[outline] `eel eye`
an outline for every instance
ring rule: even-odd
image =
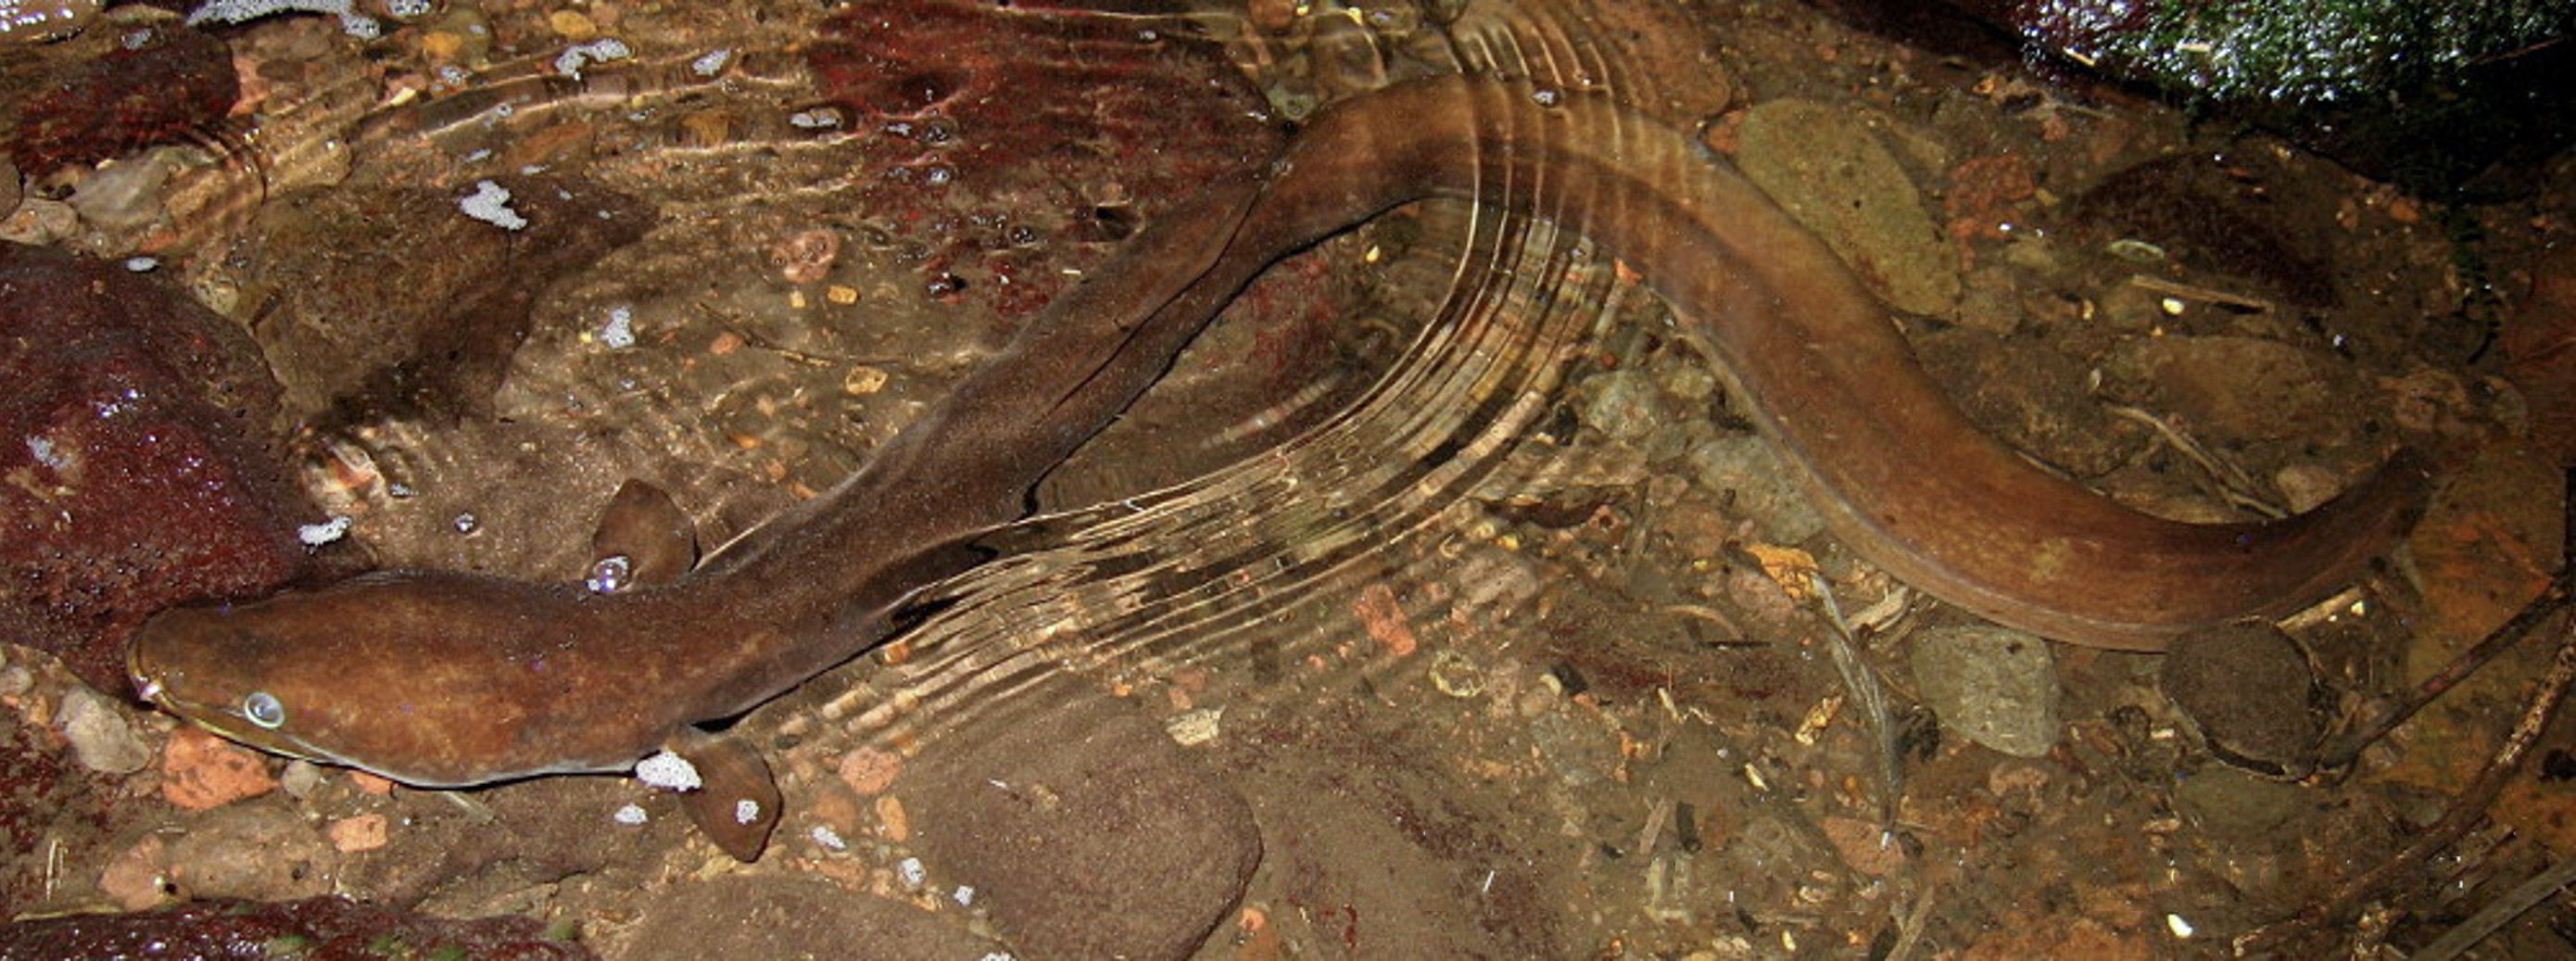
[[[264,691],[254,691],[245,697],[241,708],[243,716],[259,727],[266,729],[276,729],[285,722],[285,710],[281,701],[273,695]]]

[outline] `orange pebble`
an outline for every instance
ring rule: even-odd
[[[225,741],[198,728],[184,728],[175,732],[164,751],[162,789],[165,800],[184,809],[203,810],[268,793],[278,786],[260,755]]]

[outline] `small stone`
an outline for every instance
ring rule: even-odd
[[[99,890],[122,909],[140,911],[174,900],[175,896],[166,885],[168,862],[167,843],[161,835],[147,836],[114,856],[103,870],[98,881]]]
[[[900,798],[890,795],[876,799],[875,808],[882,834],[887,840],[897,843],[902,843],[910,839],[911,833],[908,813]]]
[[[332,821],[326,831],[333,847],[344,854],[374,850],[384,847],[389,842],[389,821],[383,814],[369,812]]]
[[[2219,838],[2250,841],[2276,838],[2281,827],[2298,816],[2311,800],[2306,788],[2224,767],[2211,767],[2180,780],[2173,795],[2176,812]]]
[[[1917,636],[1912,647],[1911,666],[1924,697],[1946,727],[1994,750],[2021,758],[2045,755],[2061,735],[2058,714],[2060,688],[2048,643],[2032,635],[1992,625],[1932,629]]]
[[[175,731],[164,751],[162,793],[173,805],[192,810],[206,810],[267,793],[278,786],[259,754],[222,740],[211,733],[192,727]]]
[[[1780,544],[1799,544],[1824,531],[1824,519],[1805,498],[1769,443],[1757,436],[1737,434],[1715,438],[1691,450],[1685,459],[1700,485],[1728,495],[1731,507],[1762,525],[1765,539]]]
[[[1599,715],[1577,709],[1550,711],[1534,719],[1528,731],[1537,750],[1565,783],[1577,787],[1600,782],[1613,776],[1620,759],[1619,733]]]
[[[881,793],[891,786],[902,770],[902,757],[896,753],[872,747],[861,747],[844,756],[838,766],[837,774],[851,789],[864,796],[871,796]]]
[[[195,821],[189,830],[171,842],[169,880],[188,898],[236,898],[270,901],[314,897],[329,893],[333,887],[337,856],[317,831],[284,805],[242,805],[209,812]]]
[[[291,797],[301,800],[310,800],[326,783],[327,773],[324,767],[301,759],[288,762],[279,775],[281,789]]]
[[[1195,746],[1208,743],[1220,736],[1224,708],[1200,708],[1181,713],[1166,720],[1165,725],[1167,732],[1175,742],[1184,746]]]
[[[1448,696],[1458,698],[1471,698],[1482,694],[1485,686],[1483,669],[1461,652],[1444,649],[1435,655],[1429,675],[1435,687]]]
[[[1247,9],[1248,16],[1255,26],[1266,32],[1283,33],[1295,24],[1302,6],[1297,0],[1251,0]]]
[[[593,20],[581,12],[570,10],[557,10],[548,15],[549,28],[565,39],[577,42],[587,41],[598,35],[598,28]]]
[[[392,793],[393,782],[382,776],[361,770],[349,769],[346,774],[350,782],[362,792],[377,796],[388,796]]]
[[[1389,657],[1397,659],[1409,657],[1418,649],[1419,643],[1392,588],[1382,583],[1373,583],[1364,588],[1360,597],[1353,602],[1353,614],[1362,624],[1367,634],[1381,645]]]
[[[1819,827],[1842,856],[1845,863],[1863,874],[1875,877],[1893,876],[1905,868],[1905,860],[1901,847],[1885,840],[1885,833],[1876,823],[1847,817],[1827,816]]]
[[[1665,393],[1682,400],[1696,402],[1705,401],[1716,394],[1719,386],[1715,375],[1703,365],[1694,363],[1676,363],[1663,366],[1660,386]]]
[[[109,699],[87,688],[74,688],[67,693],[60,714],[62,730],[81,764],[91,770],[111,774],[132,774],[145,768],[152,759],[152,749],[132,723]]]
[[[2295,513],[2303,513],[2329,502],[2346,487],[2343,477],[2321,465],[2310,463],[2300,463],[2285,466],[2274,474],[2274,487],[2281,492],[2287,508]]]
[[[422,34],[420,42],[424,57],[433,62],[444,63],[457,61],[464,51],[465,39],[461,34],[446,30],[432,30]]]
[[[1580,411],[1582,422],[1615,440],[1632,441],[1645,436],[1661,420],[1656,415],[1656,401],[1659,390],[1647,374],[1633,370],[1619,370],[1598,375],[1583,382],[1582,391],[1589,398]]]

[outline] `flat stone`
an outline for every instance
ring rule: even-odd
[[[2111,415],[2088,391],[2088,367],[2038,342],[1961,328],[1932,333],[1916,341],[1917,352],[1928,371],[1948,390],[1975,424],[2015,448],[2080,477],[2097,477],[2119,468],[2153,437],[2145,426]]]
[[[2162,663],[2160,685],[2166,696],[2194,722],[2215,754],[2226,763],[2270,777],[2303,776],[2314,769],[2317,748],[2325,733],[2325,714],[2319,710],[2318,682],[2304,653],[2292,639],[2270,624],[2233,624],[2187,632],[2176,639]]]
[[[1925,316],[1954,316],[1962,290],[1954,257],[1944,244],[1916,186],[1875,129],[1858,113],[1815,101],[1775,99],[1747,110],[1740,127],[1737,162],[1747,177],[1836,252],[1881,297],[1898,310]]]
[[[943,916],[906,903],[850,890],[814,877],[734,875],[673,884],[652,900],[622,956],[627,961],[692,961],[703,958],[813,958],[848,957],[977,959],[995,956],[1001,946],[966,931],[963,911]]]
[[[1984,746],[2013,756],[2036,757],[2046,754],[2060,736],[2058,709],[2060,689],[2048,643],[2030,634],[1990,625],[1936,628],[1917,635],[1912,642],[1910,663],[1923,696],[1945,726]]]
[[[2355,399],[2368,395],[2349,367],[2324,354],[2277,341],[2253,337],[2203,336],[2146,338],[2126,342],[2104,365],[2107,375],[2144,386],[2148,406],[2171,413],[2205,442],[2296,439],[2309,446],[2332,449],[2351,443],[2362,424]]]
[[[1727,495],[1730,507],[1762,525],[1764,536],[1778,544],[1799,544],[1824,531],[1825,521],[1800,491],[1791,471],[1780,462],[1776,451],[1768,441],[1754,435],[1732,435],[1715,438],[1691,450],[1686,459],[1701,485]]]
[[[153,749],[136,728],[128,714],[108,698],[92,690],[77,688],[67,692],[61,712],[61,728],[83,766],[102,773],[131,774],[143,769],[153,759]]]
[[[896,789],[910,811],[930,870],[973,886],[997,928],[1024,957],[1118,957],[1141,959],[1190,957],[1235,907],[1262,851],[1249,805],[1158,726],[1116,702],[1100,699],[1067,704],[1041,725],[1021,725],[983,740],[956,739],[935,745]]]

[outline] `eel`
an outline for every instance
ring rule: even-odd
[[[2299,516],[2259,523],[2190,524],[2145,515],[2044,470],[1975,428],[1918,363],[1890,315],[1827,248],[1694,137],[1598,96],[1491,78],[1455,77],[1402,83],[1322,110],[1267,169],[1217,183],[1134,236],[1108,263],[1043,311],[1012,343],[831,490],[782,513],[681,575],[615,592],[446,571],[389,571],[248,603],[171,609],[148,622],[131,646],[130,673],[151,702],[220,734],[273,752],[361,768],[419,787],[454,787],[558,773],[625,771],[659,748],[719,767],[741,763],[698,725],[736,716],[869,649],[909,623],[908,602],[925,586],[981,562],[976,536],[1024,516],[1033,485],[1155,381],[1185,344],[1267,265],[1407,201],[1455,197],[1554,220],[1608,247],[1670,303],[1847,546],[1914,587],[1989,619],[2074,645],[2156,652],[2185,630],[2300,608],[2353,580],[2409,526],[2424,497],[2425,469],[2403,450],[2336,500]],[[715,831],[738,800],[710,787],[700,823]],[[717,839],[739,856],[757,856],[765,826],[753,838]],[[767,781],[755,758],[739,780]]]

